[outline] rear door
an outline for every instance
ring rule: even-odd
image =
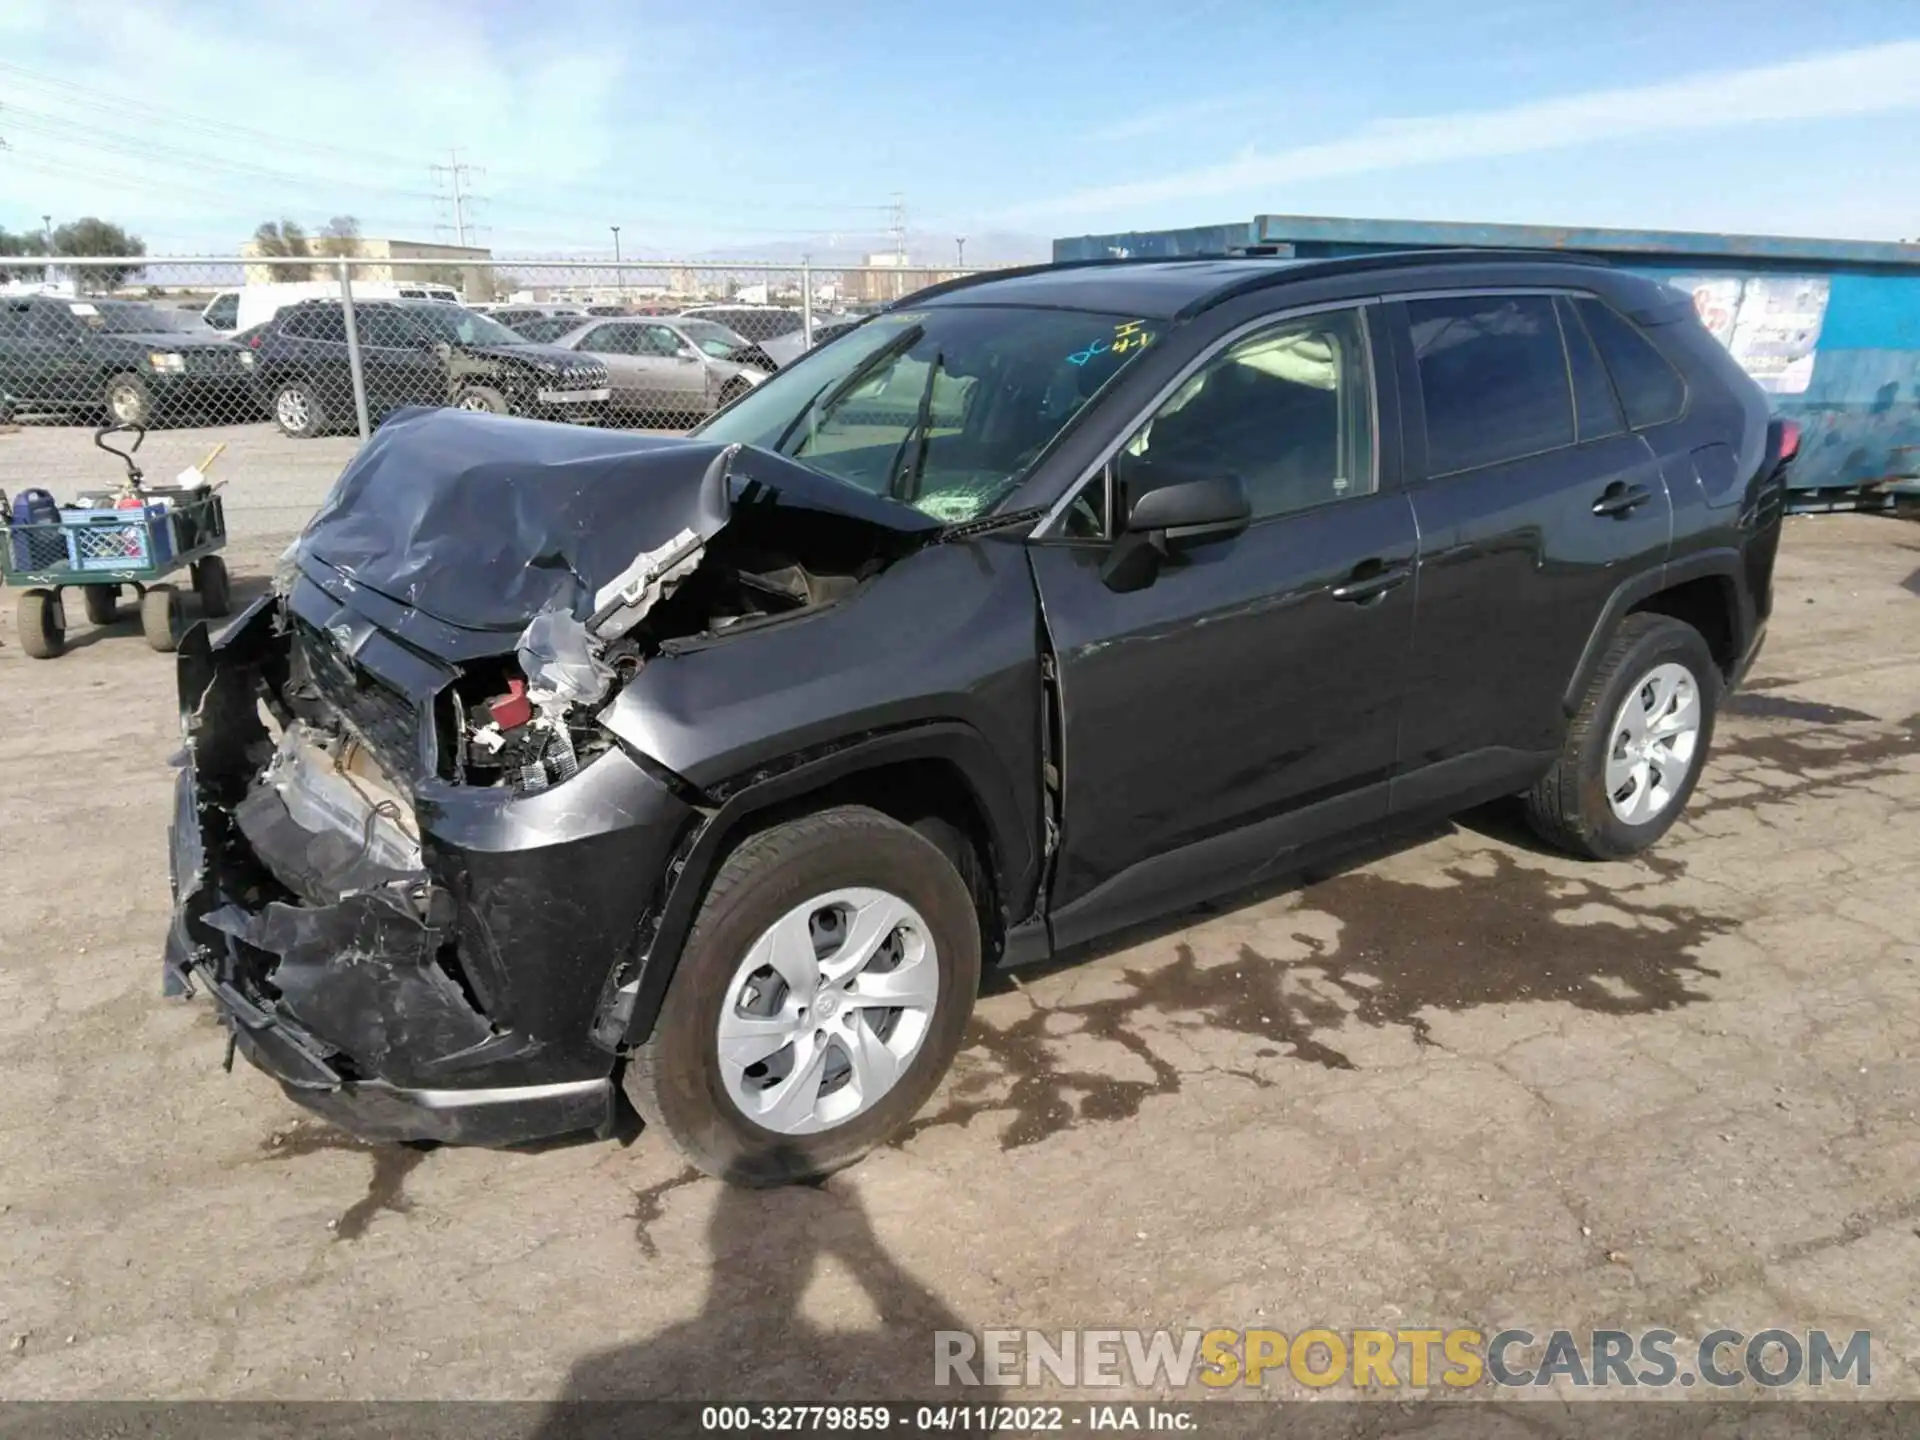
[[[34,384],[38,373],[31,333],[31,301],[23,298],[0,298],[0,400],[14,400],[35,398]]]
[[[1671,511],[1658,460],[1625,423],[1619,401],[1585,331],[1562,298],[1544,292],[1487,292],[1410,298],[1391,306],[1398,365],[1406,395],[1410,494],[1419,529],[1418,614],[1392,805],[1400,813],[1506,792],[1525,784],[1559,745],[1564,730],[1563,689],[1621,576],[1662,563],[1670,542]]]
[[[446,370],[431,335],[411,323],[400,309],[380,305],[356,306],[356,327],[362,348],[363,372],[371,409],[386,410],[409,404],[444,405],[450,398]]]
[[[576,348],[601,360],[607,367],[613,408],[629,414],[655,410],[663,405],[662,390],[655,372],[657,362],[637,354],[639,337],[637,325],[619,322],[607,322],[596,326],[583,337]]]
[[[47,404],[69,408],[98,405],[102,397],[102,384],[106,377],[95,353],[99,348],[85,322],[88,317],[98,317],[94,306],[87,302],[41,298],[32,301],[25,358],[26,384],[32,395]]]

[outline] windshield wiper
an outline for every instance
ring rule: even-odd
[[[788,455],[787,445],[801,425],[817,414],[823,418],[876,369],[905,351],[925,336],[924,326],[914,325],[902,331],[840,380],[823,387],[782,431],[772,447],[775,453]]]
[[[917,498],[920,481],[927,457],[931,433],[931,412],[935,385],[943,365],[943,352],[936,351],[929,366],[928,378],[917,407],[914,421],[902,438],[889,465],[887,494],[910,503]],[[897,476],[898,466],[910,443],[915,443],[914,460],[904,476]]]

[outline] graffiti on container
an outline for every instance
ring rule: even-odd
[[[1776,394],[1804,394],[1811,383],[1817,347],[1828,304],[1831,282],[1822,277],[1701,275],[1678,277],[1671,282],[1691,294],[1703,324],[1765,391]]]

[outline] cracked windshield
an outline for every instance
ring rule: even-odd
[[[870,493],[902,500],[943,521],[958,524],[984,515],[1013,489],[1050,443],[1113,377],[1156,339],[1149,323],[1119,315],[1003,307],[958,307],[887,316],[862,327],[809,362],[783,371],[699,432],[702,438],[768,448]]]

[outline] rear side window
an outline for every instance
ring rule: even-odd
[[[1625,433],[1627,427],[1609,377],[1571,302],[1561,297],[1556,302],[1567,353],[1574,395],[1578,440],[1585,442]]]
[[[1440,475],[1470,470],[1574,444],[1574,413],[1566,360],[1551,296],[1482,295],[1407,302],[1407,309],[1420,378],[1427,437],[1429,474]]]
[[[1681,376],[1637,327],[1602,301],[1582,298],[1575,304],[1612,377],[1630,423],[1636,430],[1675,419],[1684,409],[1687,389]]]

